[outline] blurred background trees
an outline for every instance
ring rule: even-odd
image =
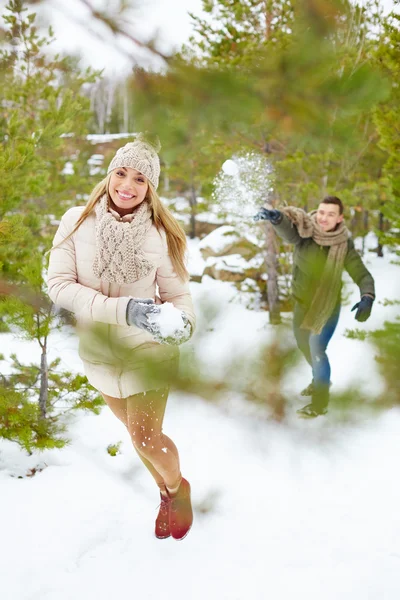
[[[47,301],[44,281],[45,251],[49,249],[58,218],[71,206],[84,203],[86,196],[104,172],[107,157],[120,145],[119,134],[129,140],[129,134],[143,129],[162,138],[162,165],[161,192],[192,238],[208,234],[200,215],[214,213],[217,224],[235,226],[248,241],[257,263],[254,288],[259,291],[272,323],[280,323],[282,309],[289,310],[290,252],[276,237],[269,223],[255,231],[248,211],[232,215],[232,201],[258,205],[267,203],[277,206],[288,204],[312,210],[325,194],[339,194],[347,208],[347,222],[354,235],[365,237],[371,230],[378,234],[377,255],[382,255],[386,243],[398,250],[400,221],[399,14],[384,15],[378,0],[359,2],[316,0],[203,0],[203,16],[192,15],[193,34],[187,45],[174,55],[159,51],[156,41],[141,42],[123,14],[134,2],[120,2],[96,12],[89,1],[81,0],[114,35],[126,36],[159,61],[153,71],[140,66],[132,55],[132,70],[122,77],[102,76],[90,69],[82,71],[76,58],[49,55],[53,32],[39,33],[35,17],[25,6],[41,3],[11,0],[2,18],[0,46],[0,172],[2,184],[0,191],[0,328],[38,343],[42,358],[40,366],[24,365],[15,360],[10,372],[0,379],[0,419],[4,423],[23,406],[35,399],[35,419],[42,419],[41,431],[28,442],[40,446],[57,437],[53,430],[43,431],[43,423],[53,410],[57,388],[62,396],[68,386],[75,388],[72,405],[97,408],[96,399],[89,397],[84,380],[73,383],[54,361],[49,369],[48,342],[51,332],[61,325]],[[386,366],[397,359],[396,326],[388,324],[384,335],[375,337]],[[229,158],[239,166],[239,179],[220,169]],[[94,143],[88,134],[111,134]],[[261,175],[258,164],[264,164],[268,176]],[[384,371],[392,378],[393,369]]]
[[[353,225],[365,224],[367,211],[380,209],[383,197],[391,194],[381,170],[386,158],[377,144],[378,134],[373,118],[375,107],[388,99],[391,85],[375,57],[384,37],[384,19],[377,2],[367,2],[361,7],[348,2],[260,2],[253,0],[234,2],[221,0],[202,3],[206,18],[193,17],[195,32],[189,44],[163,74],[136,72],[132,81],[132,98],[139,128],[153,128],[160,132],[168,148],[176,142],[177,123],[171,116],[172,110],[189,126],[195,120],[207,132],[210,139],[223,145],[226,155],[246,151],[266,155],[276,173],[276,183],[273,189],[268,184],[259,188],[260,200],[273,205],[290,204],[311,209],[328,193],[340,193],[353,215]],[[268,307],[271,323],[280,321],[279,290],[279,255],[282,249],[270,224],[265,224],[265,235]],[[378,224],[382,232],[385,228],[381,216]]]

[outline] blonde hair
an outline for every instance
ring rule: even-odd
[[[181,280],[185,282],[189,280],[189,274],[186,267],[186,262],[187,244],[185,232],[178,222],[166,206],[164,206],[151,182],[147,179],[148,187],[145,199],[149,204],[151,210],[153,223],[159,232],[163,229],[166,234],[169,255],[171,259],[174,269]],[[94,209],[98,201],[106,194],[109,202],[111,199],[109,193],[109,183],[112,171],[106,177],[95,186],[91,193],[84,209],[71,233],[55,246],[50,249],[49,252],[60,246],[63,242],[70,238],[78,229]]]

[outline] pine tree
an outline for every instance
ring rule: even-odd
[[[3,183],[0,194],[0,260],[1,278],[18,289],[29,289],[34,299],[28,303],[19,294],[3,296],[0,300],[0,314],[3,330],[7,328],[24,339],[38,342],[41,358],[40,366],[22,365],[14,358],[11,365],[11,374],[2,378],[0,391],[1,401],[0,413],[4,419],[0,425],[0,435],[16,441],[28,450],[63,444],[63,426],[57,419],[57,400],[66,392],[62,386],[52,388],[50,382],[69,383],[74,379],[57,370],[58,362],[52,362],[49,370],[48,357],[49,334],[60,325],[46,296],[44,252],[50,247],[53,231],[49,229],[52,213],[60,214],[71,201],[70,195],[78,181],[67,177],[63,172],[66,161],[74,151],[71,146],[71,134],[84,135],[90,115],[89,102],[80,92],[83,85],[94,80],[97,75],[89,70],[83,74],[77,69],[76,63],[68,58],[49,58],[45,52],[52,39],[52,31],[45,37],[39,36],[35,26],[35,14],[27,14],[22,1],[16,0],[8,3],[4,17],[5,35],[0,56],[2,95],[0,109],[0,173]],[[97,410],[99,400],[82,379],[80,389],[75,386],[69,401],[71,406],[83,406]]]
[[[391,228],[386,235],[381,235],[381,241],[396,247],[400,240],[399,231],[400,225],[400,92],[398,83],[400,75],[400,15],[394,10],[385,20],[383,35],[376,54],[376,59],[385,70],[391,81],[391,93],[389,99],[385,102],[380,104],[374,115],[374,119],[379,135],[379,145],[386,155],[386,160],[382,170],[387,179],[388,189],[382,199],[382,211],[391,223]],[[399,0],[395,0],[395,5],[400,6]]]
[[[364,141],[360,117],[388,92],[384,80],[363,57],[356,65],[345,59],[350,47],[353,55],[358,38],[347,34],[352,27],[354,12],[351,4],[340,2],[288,2],[273,3],[267,2],[218,0],[204,3],[202,8],[212,16],[209,20],[198,20],[198,31],[191,50],[186,50],[170,68],[167,74],[157,78],[143,74],[135,79],[135,95],[136,111],[154,130],[167,132],[174,129],[175,121],[169,119],[171,110],[180,112],[182,122],[190,123],[194,115],[211,137],[219,140],[226,147],[227,155],[245,151],[262,153],[274,162],[283,160],[295,153],[339,155],[341,150],[355,154]],[[271,322],[279,320],[277,275],[277,244],[271,229],[267,234],[268,279],[268,294]],[[322,185],[328,190],[327,163],[322,172]],[[274,200],[266,189],[262,194],[265,200]],[[342,49],[343,39],[348,40],[349,48]]]
[[[351,214],[351,218],[348,224],[355,235],[364,236],[378,225],[382,201],[389,194],[387,177],[383,173],[383,165],[386,159],[385,153],[377,146],[378,134],[373,117],[373,106],[360,104],[360,110],[343,121],[337,115],[332,119],[331,132],[326,138],[326,147],[318,152],[306,146],[289,150],[286,156],[279,157],[275,164],[277,175],[276,180],[278,197],[282,203],[295,204],[308,210],[315,207],[323,196],[330,194],[339,195]],[[361,5],[354,4],[349,7],[348,18],[343,22],[342,27],[334,32],[334,38],[337,48],[337,58],[338,68],[344,72],[356,73],[362,65],[374,63],[384,19],[382,11],[377,0],[372,0]],[[345,126],[350,129],[347,143],[338,146],[334,139],[336,131]],[[388,80],[383,84],[387,87]]]
[[[208,20],[191,15],[195,25],[195,35],[191,39],[192,46],[201,53],[199,60],[201,65],[237,66],[242,69],[251,68],[258,59],[259,52],[263,48],[267,51],[280,51],[289,43],[291,30],[293,23],[293,1],[283,0],[279,2],[248,0],[241,2],[232,2],[228,0],[220,0],[211,3],[206,0],[203,4],[203,10],[210,15]],[[262,227],[265,233],[268,300],[270,319],[272,323],[280,323],[279,292],[278,278],[279,274],[278,243],[272,224],[267,223]],[[267,157],[271,152],[268,128],[259,123],[258,133],[252,134],[251,143],[248,138],[240,141],[249,152],[263,152]],[[264,198],[265,202],[274,203],[270,188],[258,191]]]
[[[203,0],[203,10],[208,16],[204,18],[191,14],[195,32],[186,51],[192,50],[197,58],[198,63],[206,66],[212,63],[219,65],[223,64],[232,65],[237,64],[243,67],[247,65],[251,66],[254,59],[259,53],[261,47],[279,50],[290,42],[290,35],[293,27],[294,11],[294,0],[243,0],[239,2],[230,0],[219,0],[215,1]]]

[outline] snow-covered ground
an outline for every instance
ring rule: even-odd
[[[396,476],[400,451],[400,410],[393,409],[378,416],[363,414],[350,424],[336,421],[330,413],[313,421],[297,420],[294,411],[302,404],[297,392],[311,379],[308,366],[301,360],[293,377],[284,384],[294,403],[281,425],[264,417],[261,411],[234,398],[217,406],[194,396],[171,393],[164,428],[180,449],[183,474],[191,481],[196,522],[185,541],[157,540],[152,532],[158,504],[157,489],[132,449],[127,432],[106,407],[99,416],[78,414],[70,428],[71,446],[26,457],[15,444],[0,442],[0,503],[2,522],[0,541],[1,600],[108,600],[112,598],[194,600],[292,600],[398,600],[400,592],[400,485]],[[383,306],[380,301],[400,298],[399,267],[390,263],[391,255],[381,259],[370,253],[365,259],[376,280],[378,298],[368,323],[357,324],[349,308],[358,300],[358,288],[349,284],[349,304],[343,307],[339,325],[329,348],[334,389],[340,390],[353,383],[372,395],[383,389],[370,344],[343,337],[346,328],[375,329],[398,314],[398,306]],[[207,279],[201,284],[191,284],[197,308],[206,300],[221,306],[214,329],[199,341],[201,355],[214,371],[230,357],[248,355],[260,342],[273,334],[266,313],[247,310],[237,297],[232,285]],[[53,350],[70,368],[80,369],[75,336],[66,333],[53,336]],[[17,351],[21,360],[34,360],[35,346],[2,335],[4,353]],[[17,478],[41,462],[48,467],[31,478]],[[105,448],[121,440],[121,455],[110,457]],[[201,261],[194,241],[190,250],[198,268]],[[199,329],[207,326],[207,315],[201,315]]]

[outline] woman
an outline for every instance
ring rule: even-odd
[[[141,136],[120,148],[109,165],[106,178],[95,187],[85,207],[75,207],[67,211],[63,216],[51,250],[48,274],[49,295],[54,303],[74,313],[80,326],[79,352],[88,380],[101,394],[112,411],[127,427],[137,453],[154,478],[160,490],[161,502],[155,529],[155,537],[182,539],[188,534],[193,518],[190,497],[190,485],[181,475],[177,448],[170,438],[163,434],[162,425],[168,394],[168,378],[176,372],[179,354],[176,344],[188,340],[193,330],[195,320],[185,264],[186,238],[182,229],[157,195],[160,166],[158,150]],[[154,315],[160,312],[160,304],[168,301],[182,312],[184,327],[171,338],[163,339]]]

